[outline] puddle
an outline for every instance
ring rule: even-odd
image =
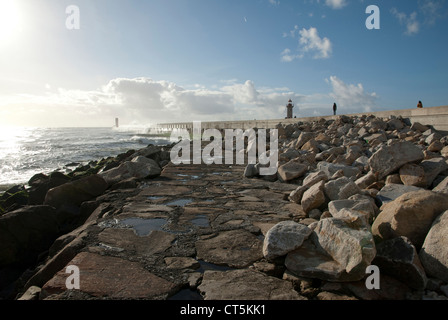
[[[126,218],[128,219],[121,220],[120,223],[121,224],[125,225],[130,226],[136,231],[137,235],[141,236],[145,236],[152,232],[156,230],[160,231],[164,230],[162,228],[167,222],[167,220],[162,218],[147,219],[137,218]]]
[[[192,228],[188,228],[184,226],[177,226],[178,229],[173,229],[167,227],[168,220],[164,218],[140,218],[137,217],[133,218],[127,218],[122,220],[114,219],[109,220],[105,221],[99,223],[98,226],[104,228],[133,228],[138,236],[145,236],[149,235],[153,231],[162,231],[167,232],[173,234],[186,234],[192,232],[193,230]],[[114,250],[114,248],[105,248],[110,250]]]
[[[200,177],[200,175],[196,175],[180,174],[176,174],[176,176],[183,177],[189,177],[191,179],[199,179]],[[183,179],[182,181],[184,181]]]
[[[123,248],[115,247],[102,243],[98,243],[98,247],[99,247],[106,250],[111,251],[119,252],[123,252],[124,250]]]
[[[188,289],[183,289],[174,295],[168,298],[167,300],[203,300],[203,298],[197,290],[193,290],[186,288]]]
[[[194,219],[190,220],[191,223],[196,226],[201,227],[209,227],[210,225],[209,221],[207,217],[208,216],[202,215],[197,215]]]
[[[147,198],[150,200],[158,200],[164,198],[163,196],[148,196]]]
[[[220,271],[224,271],[233,270],[235,269],[228,266],[222,266],[207,262],[202,260],[198,260],[198,261],[200,264],[200,268],[196,270],[198,272],[203,273],[207,270]]]
[[[222,181],[219,183],[223,184],[227,184],[234,183],[237,181],[233,180],[230,180],[226,181]]]
[[[164,204],[166,205],[178,206],[182,207],[192,202],[194,200],[190,199],[178,199],[170,202]]]

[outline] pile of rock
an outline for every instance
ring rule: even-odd
[[[448,165],[448,137],[431,128],[418,123],[410,124],[408,120],[394,117],[383,119],[372,116],[353,117],[341,116],[334,121],[323,120],[316,122],[278,125],[280,149],[277,179],[282,182],[299,185],[289,196],[289,200],[301,205],[307,216],[304,220],[281,222],[270,229],[265,238],[263,252],[267,260],[284,264],[289,272],[297,276],[335,282],[357,281],[367,277],[366,271],[369,265],[377,265],[381,274],[395,278],[411,288],[418,290],[430,289],[440,293],[440,286],[448,281]]]
[[[47,175],[42,173],[34,176],[29,180],[28,185],[18,185],[11,188],[4,193],[0,199],[0,291],[14,281],[25,269],[36,265],[44,254],[58,237],[71,231],[83,224],[93,211],[100,205],[101,201],[94,200],[106,191],[122,188],[136,188],[138,180],[159,176],[163,167],[169,162],[169,146],[156,146],[151,145],[137,151],[131,150],[118,156],[91,162],[87,165],[82,165],[67,175],[57,171]]]

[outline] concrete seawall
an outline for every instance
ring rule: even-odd
[[[434,129],[445,132],[448,132],[448,106],[438,106],[440,107],[417,108],[397,110],[373,112],[362,113],[346,114],[348,116],[352,116],[373,115],[377,117],[401,116],[404,118],[409,118],[411,123],[418,122],[425,125],[429,125],[434,127]],[[205,121],[201,123],[203,129],[209,129],[213,128],[220,129],[241,129],[245,130],[251,128],[275,128],[276,125],[280,123],[285,124],[295,123],[300,121],[304,122],[311,121],[316,121],[323,118],[327,120],[336,119],[338,115],[332,116],[307,117],[284,119],[249,120],[221,121]],[[189,129],[193,127],[193,122],[179,122],[175,123],[162,123],[158,124],[158,127],[164,129],[180,129],[185,128]]]

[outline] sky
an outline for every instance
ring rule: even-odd
[[[294,104],[294,115],[298,117],[331,115],[333,102],[337,102],[338,114],[414,108],[420,99],[425,107],[448,105],[448,40],[448,0],[126,0],[0,0],[0,126],[63,127],[94,127],[113,126],[116,116],[124,126],[150,126],[165,122],[264,119],[280,119],[286,116],[286,105],[290,98]],[[376,10],[365,10],[372,5],[376,6]]]

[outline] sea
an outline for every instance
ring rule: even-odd
[[[9,127],[0,129],[0,193],[13,185],[26,184],[32,176],[38,173],[48,174],[54,171],[68,172],[74,169],[79,165],[85,164],[93,160],[95,161],[122,153],[132,149],[137,150],[145,147],[150,144],[157,145],[167,145],[171,143],[169,133],[157,131],[153,128],[120,127],[86,128],[39,128]]]

